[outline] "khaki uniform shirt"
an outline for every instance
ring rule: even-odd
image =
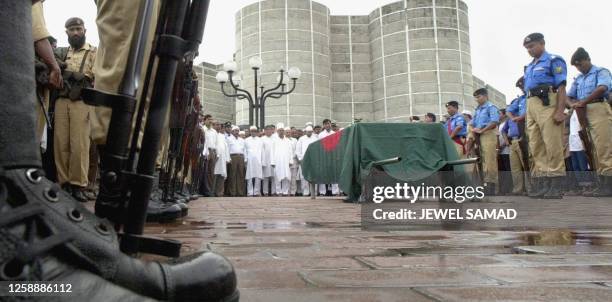
[[[44,17],[42,2],[38,2],[32,5],[32,33],[34,42],[44,39],[50,36],[50,35],[47,29],[46,24]]]
[[[94,79],[94,65],[96,54],[97,48],[93,47],[89,43],[85,43],[79,50],[74,50],[71,46],[69,49],[66,57],[67,71],[79,72],[80,67],[84,56],[88,50],[90,50],[83,67],[83,74],[84,74],[91,79]]]

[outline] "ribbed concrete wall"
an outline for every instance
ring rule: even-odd
[[[210,114],[215,118],[223,122],[228,121],[234,122],[235,118],[235,102],[231,99],[224,96],[220,90],[220,86],[217,82],[215,78],[217,72],[222,69],[222,65],[215,65],[207,63],[202,63],[202,64],[194,66],[194,70],[198,78],[198,87],[200,99],[203,104],[203,110],[205,114]]]
[[[267,99],[266,104],[266,124],[282,122],[288,125],[303,125],[309,121],[318,121],[332,116],[331,93],[330,89],[331,77],[331,70],[329,40],[329,8],[315,2],[302,0],[266,0],[245,7],[236,14],[236,50],[235,58],[242,73],[243,87],[252,91],[254,86],[253,73],[248,63],[249,59],[254,56],[260,56],[263,62],[262,79],[267,89],[276,85],[277,71],[280,66],[298,66],[302,72],[297,88],[291,95],[276,99]],[[236,110],[238,124],[248,124],[248,107],[246,101],[239,101]]]
[[[333,109],[332,118],[342,127],[351,124],[356,118],[364,122],[373,121],[372,92],[372,78],[370,41],[368,32],[369,20],[368,16],[331,16],[330,28],[331,38],[332,86],[332,99]]]
[[[470,101],[473,88],[472,78],[467,7],[464,2],[456,0],[412,0],[392,3],[374,10],[370,15],[370,34],[372,53],[374,119],[381,121],[407,121],[410,116],[430,112],[441,114],[446,112],[444,105],[448,100]]]

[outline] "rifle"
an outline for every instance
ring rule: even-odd
[[[476,175],[482,183],[484,179],[483,163],[482,152],[481,147],[480,134],[476,133],[474,133],[474,141],[473,148],[472,150],[474,155],[478,158]]]
[[[121,250],[127,254],[146,252],[172,257],[178,256],[180,251],[180,242],[174,240],[151,238],[142,235],[146,218],[146,212],[153,184],[156,160],[160,146],[160,140],[165,117],[167,113],[178,64],[187,54],[196,52],[201,42],[210,0],[185,0],[163,1],[158,21],[152,50],[143,86],[139,85],[139,78],[144,56],[144,50],[148,44],[148,30],[151,22],[152,0],[144,0],[141,5],[132,42],[126,70],[117,94],[110,94],[90,89],[84,90],[84,98],[89,105],[112,107],[112,112],[105,150],[101,158],[101,168],[102,172],[100,190],[96,204],[96,214],[114,222],[117,229],[123,228],[120,245]],[[137,90],[142,87],[141,98],[146,98],[151,90],[151,100],[148,107],[143,100],[136,102]],[[145,108],[148,108],[141,149],[138,148],[139,136],[145,114]],[[133,116],[136,112],[136,128],[131,132]],[[153,65],[157,66],[157,71],[153,74]]]
[[[575,107],[574,109],[576,113],[578,120],[580,124],[580,129],[578,133],[581,140],[584,146],[584,150],[586,155],[589,166],[593,169],[595,169],[595,159],[593,149],[593,141],[590,134],[588,130],[588,126],[589,124],[586,110],[586,106],[582,107]]]
[[[184,181],[189,169],[187,158],[189,154],[189,143],[192,131],[194,99],[197,92],[197,82],[193,78],[193,61],[196,56],[192,55],[185,57],[184,61],[179,66],[175,83],[172,104],[172,112],[170,118],[170,145],[168,151],[168,161],[165,169],[162,169],[163,175],[160,175],[160,183],[161,185],[162,176],[165,181],[162,187],[163,192],[162,197],[165,200],[174,198],[176,192],[182,194]],[[195,117],[197,123],[197,112]]]

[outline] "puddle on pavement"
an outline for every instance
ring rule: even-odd
[[[204,221],[180,221],[174,223],[166,224],[162,226],[160,233],[174,233],[183,231],[196,230],[226,229],[249,230],[253,231],[256,230],[286,230],[295,229],[316,228],[323,227],[321,223],[311,222],[279,221],[265,222],[253,222],[245,223],[239,222],[215,223]]]
[[[539,246],[567,246],[580,245],[584,246],[593,245],[601,245],[612,244],[612,238],[608,238],[597,236],[593,234],[576,232],[568,230],[546,230],[540,232],[521,235],[519,238],[523,243],[518,245]]]

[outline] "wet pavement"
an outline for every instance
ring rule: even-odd
[[[341,199],[325,198],[314,200],[304,197],[274,197],[270,198],[209,198],[191,201],[189,217],[172,225],[148,224],[146,234],[182,240],[184,254],[207,249],[223,254],[233,262],[238,275],[238,282],[243,301],[527,301],[612,301],[612,220],[609,228],[512,231],[486,230],[455,231],[447,230],[384,231],[366,231],[361,229],[360,205],[342,203]],[[504,198],[504,202],[535,202],[529,199]],[[564,202],[581,202],[581,198],[565,198]],[[543,217],[554,218],[555,213],[542,213]]]

